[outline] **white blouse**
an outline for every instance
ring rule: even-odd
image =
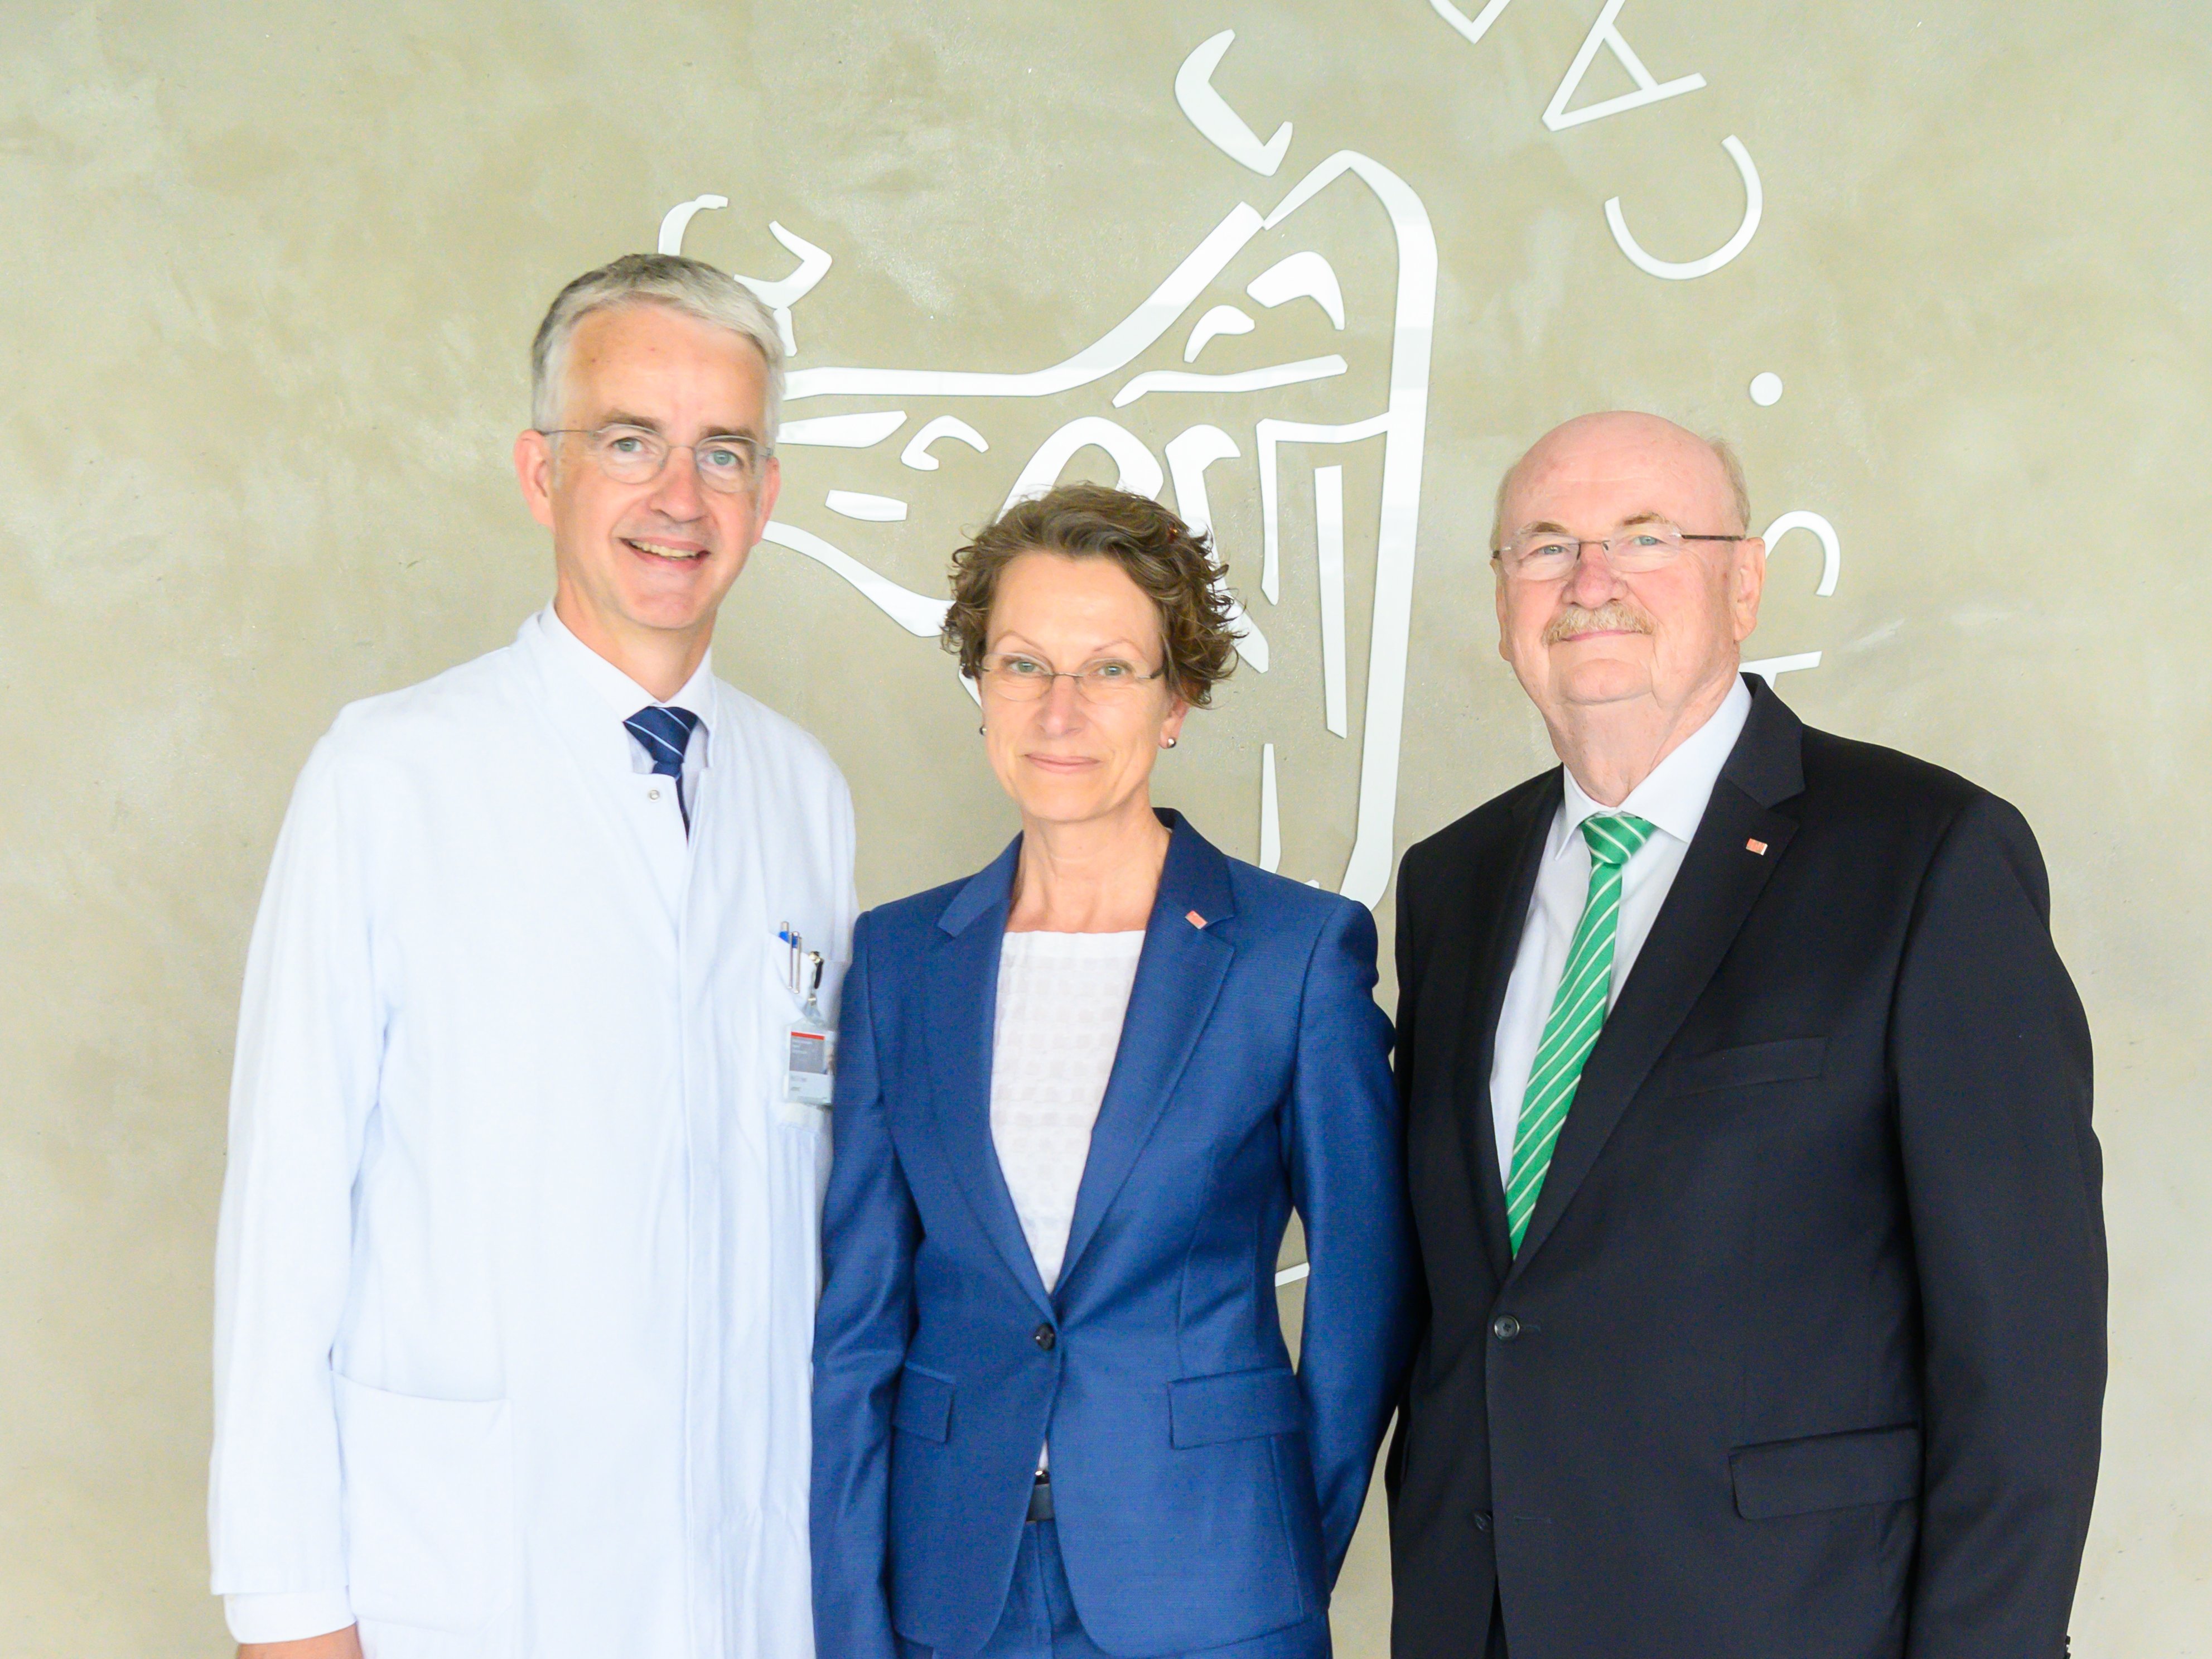
[[[1009,933],[1004,936],[996,1003],[990,1103],[993,1143],[1029,1246],[1048,1290],[1057,1284],[1095,1121],[1114,1063],[1145,933],[1140,930],[1112,933]]]

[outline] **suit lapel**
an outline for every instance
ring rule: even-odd
[[[1770,809],[1802,789],[1801,725],[1768,689],[1753,681],[1754,704],[1654,925],[1586,1062],[1515,1266],[1516,1273],[1536,1253],[1598,1158],[1625,1110],[1709,983],[1796,832],[1796,821]]]
[[[1048,1316],[1053,1311],[1006,1182],[991,1134],[990,1091],[998,976],[1011,890],[1020,845],[1018,838],[992,864],[963,887],[939,920],[942,938],[927,975],[930,1098],[940,1133],[940,1146],[983,1230],[1018,1281]]]
[[[1235,951],[1221,925],[1235,915],[1225,859],[1176,814],[1163,812],[1173,836],[1141,952],[1114,1066],[1097,1115],[1073,1215],[1060,1282],[1068,1284],[1164,1109],[1213,1008]]]
[[[1497,1030],[1505,993],[1524,928],[1544,847],[1561,797],[1560,771],[1557,769],[1532,782],[1513,810],[1510,836],[1496,870],[1498,880],[1475,883],[1475,909],[1466,931],[1471,953],[1459,1061],[1454,1069],[1458,1088],[1458,1121],[1485,1243],[1495,1279],[1503,1282],[1512,1261],[1502,1176],[1498,1171],[1491,1081]]]

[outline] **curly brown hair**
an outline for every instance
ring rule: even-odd
[[[943,629],[943,647],[957,654],[963,675],[977,676],[986,648],[989,616],[1000,574],[1021,553],[1044,550],[1074,557],[1103,557],[1115,562],[1154,604],[1164,646],[1167,678],[1186,702],[1206,707],[1213,687],[1231,673],[1236,653],[1233,607],[1209,538],[1191,530],[1175,514],[1145,496],[1093,483],[1075,482],[1012,504],[954,554],[951,567],[952,599]]]

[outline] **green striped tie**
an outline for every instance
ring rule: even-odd
[[[1512,1249],[1517,1255],[1575,1096],[1583,1066],[1602,1027],[1610,998],[1624,865],[1654,832],[1654,824],[1633,815],[1620,813],[1587,817],[1579,826],[1592,858],[1588,895],[1524,1093],[1505,1194]]]

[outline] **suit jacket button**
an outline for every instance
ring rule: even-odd
[[[1493,1321],[1492,1330],[1495,1338],[1501,1342],[1514,1341],[1522,1333],[1522,1324],[1516,1316],[1508,1314],[1499,1316]]]
[[[1033,1340],[1039,1349],[1049,1352],[1056,1345],[1056,1332],[1050,1324],[1040,1324],[1033,1334]]]
[[[1478,1532],[1487,1533],[1491,1530],[1492,1522],[1491,1513],[1486,1510],[1477,1510],[1474,1517],[1474,1523]]]

